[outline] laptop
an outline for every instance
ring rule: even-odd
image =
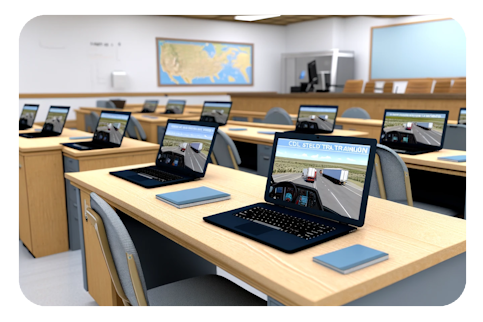
[[[460,110],[458,120],[458,124],[465,125],[466,125],[466,108],[460,108]]]
[[[377,141],[373,139],[329,136],[284,132],[275,134],[269,171],[264,198],[266,202],[251,205],[203,218],[207,222],[287,253],[293,253],[356,231],[357,227],[363,227]]]
[[[62,133],[67,117],[70,107],[60,106],[51,106],[48,113],[41,132],[35,133],[31,133],[19,134],[19,136],[27,138],[32,138],[49,137],[58,136]]]
[[[211,122],[216,123],[220,126],[226,125],[232,106],[232,102],[221,102],[205,101],[203,107],[201,114],[200,121],[205,122]]]
[[[121,146],[123,138],[129,122],[131,114],[130,112],[120,112],[102,111],[100,115],[92,141],[88,141],[71,143],[62,143],[62,145],[79,150],[94,150],[110,148],[117,148]]]
[[[318,133],[332,133],[335,126],[335,122],[338,110],[338,106],[309,105],[301,105],[299,109],[295,132],[300,133],[309,133],[313,134]]]
[[[32,127],[39,107],[39,105],[27,104],[25,104],[21,113],[19,121],[19,130],[24,130],[28,129]]]
[[[159,100],[146,100],[143,106],[141,113],[154,113],[158,105]]]
[[[165,108],[165,112],[161,114],[183,114],[186,103],[186,101],[184,100],[168,100],[168,101]]]
[[[206,171],[208,160],[208,156],[211,154],[217,133],[218,125],[214,123],[178,120],[168,119],[163,139],[156,160],[156,165],[154,166],[139,168],[134,168],[129,170],[109,172],[110,174],[131,182],[146,188],[151,188],[191,181],[204,177]]]
[[[117,109],[124,109],[124,108],[126,101],[127,100],[109,100],[114,103],[114,104]]]
[[[398,153],[414,155],[432,152],[442,149],[444,141],[449,112],[445,111],[419,110],[390,110],[386,109],[384,116],[380,139],[380,143],[389,147]]]

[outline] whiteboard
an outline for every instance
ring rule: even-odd
[[[464,31],[458,22],[452,19],[443,20],[372,28],[371,57],[370,79],[390,79],[435,78],[466,77],[466,37]]]

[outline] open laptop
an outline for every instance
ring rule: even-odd
[[[115,107],[118,109],[124,109],[126,101],[127,100],[109,100],[114,103]]]
[[[113,175],[131,182],[146,188],[151,188],[195,180],[204,176],[206,171],[208,161],[208,157],[211,153],[219,125],[212,123],[178,120],[173,120],[169,119],[167,123],[163,139],[156,160],[156,165],[142,168],[134,168],[129,170],[110,172]]]
[[[232,102],[221,102],[205,101],[203,107],[201,114],[200,121],[205,122],[211,122],[216,123],[220,126],[226,125],[232,106]]]
[[[95,133],[94,133],[92,141],[88,141],[72,143],[63,143],[64,146],[79,150],[93,150],[111,148],[116,148],[121,146],[123,138],[129,122],[131,114],[130,112],[120,112],[102,111],[97,124]]]
[[[25,104],[21,113],[19,121],[19,130],[24,130],[28,129],[32,127],[39,107],[39,105],[27,104]]]
[[[58,106],[51,106],[48,113],[41,132],[35,133],[31,133],[19,134],[19,136],[27,138],[32,138],[49,137],[58,136],[62,133],[67,117],[70,107]]]
[[[309,105],[301,105],[299,109],[295,132],[302,133],[332,133],[335,126],[335,122],[338,110],[338,106]]]
[[[460,110],[458,120],[458,124],[465,125],[466,125],[466,108],[460,108]]]
[[[414,155],[436,151],[442,149],[445,135],[449,112],[445,111],[419,110],[389,110],[385,110],[380,139],[380,143],[389,147],[399,153]]]
[[[363,227],[377,141],[373,139],[347,137],[325,136],[284,132],[275,134],[269,171],[264,198],[267,203],[259,203],[203,218],[207,222],[288,253],[293,253],[344,235],[356,231],[356,227]]]
[[[186,101],[184,100],[168,100],[168,101],[165,108],[165,112],[161,114],[183,114],[186,103]]]
[[[146,100],[143,106],[141,113],[154,113],[158,105],[159,101],[157,100]]]

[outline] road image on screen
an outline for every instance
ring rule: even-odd
[[[462,109],[461,108],[459,117],[458,121],[458,124],[466,125],[466,109]]]
[[[154,112],[156,110],[158,103],[158,101],[145,101],[144,105],[143,106],[143,111]]]
[[[188,168],[199,173],[203,173],[206,165],[208,155],[215,131],[214,127],[169,123],[164,136],[160,153],[158,155],[158,161],[163,164],[178,167]]]
[[[69,110],[66,108],[59,108],[51,107],[50,109],[43,127],[44,130],[59,133],[61,133]]]
[[[214,122],[220,124],[226,124],[230,111],[231,107],[231,103],[223,103],[205,103],[202,111],[200,121],[207,122]]]
[[[285,139],[279,139],[277,144],[272,174],[272,182],[269,193],[270,197],[300,206],[329,212],[357,220],[359,219],[362,196],[370,150],[370,146],[352,144],[334,143],[316,141]]]
[[[170,112],[174,114],[182,114],[184,110],[185,105],[185,101],[183,100],[177,101],[173,100],[169,100],[166,105],[166,112]]]
[[[129,114],[120,114],[102,112],[96,131],[93,138],[98,141],[108,142],[119,145],[122,141],[123,137],[129,117]]]
[[[299,112],[296,127],[300,129],[320,130],[327,131],[332,131],[334,126],[337,108],[333,107],[317,107],[301,106]]]
[[[386,112],[385,119],[381,136],[381,142],[403,143],[412,144],[419,144],[435,146],[439,147],[441,145],[442,135],[445,119],[445,114],[417,112]]]
[[[37,111],[38,107],[36,106],[31,106],[25,105],[22,111],[22,113],[20,117],[20,123],[23,124],[27,125],[30,127],[33,125]]]

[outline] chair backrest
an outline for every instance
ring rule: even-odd
[[[286,125],[293,125],[293,122],[290,116],[287,111],[286,111],[282,108],[278,107],[274,107],[268,111],[264,119],[263,118],[263,123],[277,124]]]
[[[405,93],[431,93],[433,81],[432,79],[425,79],[423,80],[409,80],[406,88]]]
[[[370,119],[370,116],[367,111],[359,107],[352,107],[343,112],[342,116],[340,117],[351,118],[366,119]]]
[[[449,93],[466,93],[466,79],[456,79],[453,84],[449,91]]]
[[[86,207],[85,212],[85,220],[94,227],[104,258],[117,293],[123,301],[125,305],[149,305],[147,295],[147,290],[139,258],[133,242],[126,228],[114,210],[101,198],[97,194],[92,192],[90,195],[90,208]]]
[[[451,80],[438,80],[435,85],[435,86],[433,90],[433,94],[442,93],[449,93],[449,92],[451,85]]]
[[[96,103],[96,107],[107,108],[116,108],[115,104],[113,102],[106,100],[97,100]]]
[[[385,82],[383,88],[383,93],[393,93],[394,82],[386,81]]]
[[[412,196],[408,170],[406,165],[397,153],[391,149],[383,145],[377,144],[376,155],[374,163],[374,169],[371,180],[369,195],[372,196],[388,200],[413,206]]]
[[[364,89],[364,93],[374,93],[375,91],[375,81],[368,81],[365,86]]]
[[[462,125],[460,124],[456,125],[452,125],[448,124],[446,130],[444,143],[442,148],[457,150],[466,151],[466,125]]]
[[[90,114],[86,115],[85,120],[85,131],[87,132],[94,133],[96,130],[96,128],[95,128],[98,123],[99,119],[99,115],[95,112],[92,111]]]
[[[237,149],[233,141],[224,131],[218,130],[217,136],[214,143],[213,150],[213,154],[211,157],[212,163],[220,165],[226,167],[232,168],[238,170],[238,165],[242,162]]]
[[[362,91],[363,84],[363,80],[347,80],[345,84],[343,89],[343,93],[361,93]]]
[[[128,126],[126,131],[129,137],[132,138],[139,140],[146,141],[147,137],[144,130],[141,125],[139,121],[134,117],[131,117],[129,121]]]

